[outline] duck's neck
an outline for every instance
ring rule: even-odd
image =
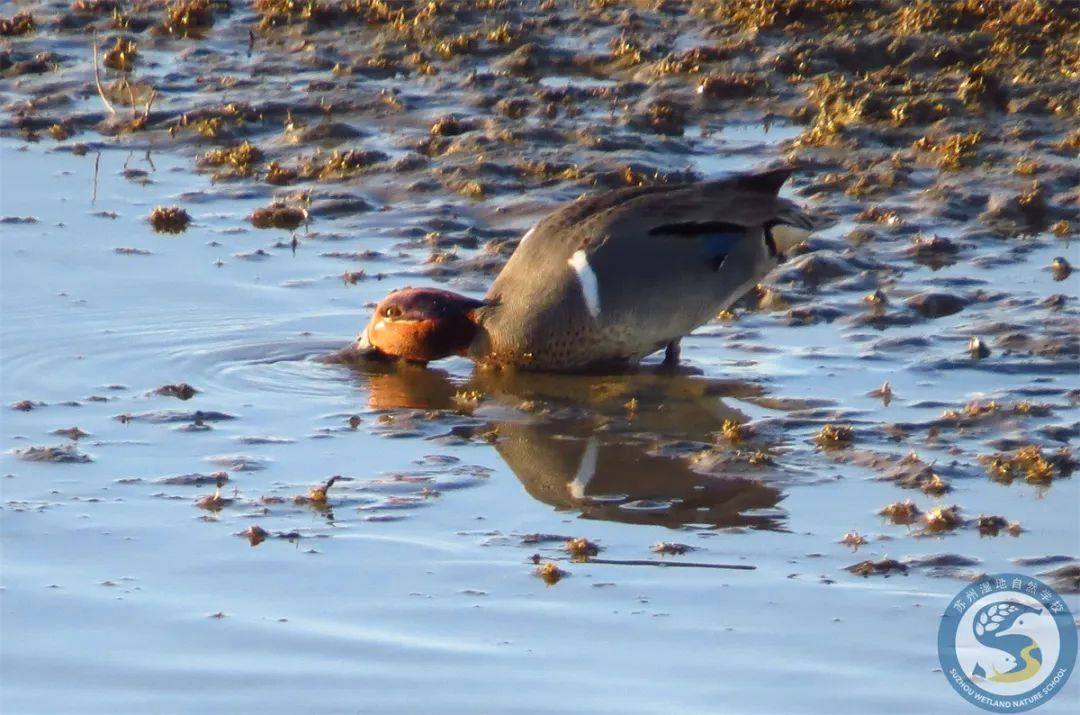
[[[485,324],[490,318],[491,313],[495,310],[495,306],[485,306],[481,308],[469,311],[467,317],[469,322],[468,333],[468,340],[461,354],[477,362],[483,362],[491,351],[491,340]]]

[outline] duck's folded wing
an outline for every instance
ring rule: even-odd
[[[793,203],[777,196],[777,192],[789,175],[791,170],[783,169],[759,174],[739,175],[715,181],[671,187],[666,191],[654,191],[626,197],[615,205],[585,217],[577,230],[583,242],[577,245],[591,255],[606,250],[633,251],[672,250],[684,254],[689,251],[715,270],[743,239],[763,240],[773,254],[785,251],[803,239],[813,227],[813,221]],[[652,242],[661,243],[647,250],[645,245]]]
[[[518,321],[552,320],[544,310],[561,309],[580,300],[589,315],[605,321],[618,315],[627,320],[647,314],[659,322],[676,313],[697,316],[708,313],[721,297],[739,292],[752,272],[751,257],[764,253],[768,227],[792,222],[793,204],[777,197],[777,192],[791,172],[785,169],[757,174],[745,174],[707,182],[622,189],[577,200],[549,215],[528,232],[488,292],[488,298],[505,306],[501,313]]]
[[[564,206],[543,219],[526,234],[517,252],[536,263],[550,262],[554,258],[568,259],[578,250],[594,251],[611,238],[631,234],[670,238],[680,236],[699,237],[708,235],[727,236],[737,233],[737,228],[759,228],[769,224],[798,222],[790,213],[799,213],[793,204],[777,197],[777,192],[792,173],[787,168],[752,174],[739,174],[717,180],[690,184],[676,184],[620,189],[582,198]],[[716,250],[718,238],[705,243]]]

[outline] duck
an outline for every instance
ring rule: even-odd
[[[778,195],[793,170],[782,168],[765,171],[739,173],[716,179],[618,189],[579,198],[556,209],[527,231],[482,300],[433,287],[408,287],[393,291],[378,303],[366,326],[348,350],[364,358],[402,361],[422,365],[455,355],[469,358],[479,366],[553,372],[605,372],[632,369],[645,357],[664,349],[664,366],[678,366],[680,339],[711,320],[753,288],[814,230],[814,219],[793,202]]]

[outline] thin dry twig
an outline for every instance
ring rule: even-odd
[[[135,99],[134,92],[131,83],[125,78],[123,81],[128,92],[132,118],[134,120],[137,116],[136,104]]]
[[[756,570],[756,566],[752,565],[712,563],[673,561],[663,561],[640,559],[621,560],[617,559],[588,558],[588,564],[600,564],[669,567],[726,569],[731,570]]]
[[[156,98],[157,94],[156,89],[152,88],[151,89],[150,95],[146,103],[144,114],[144,118],[149,119],[149,117],[152,105]]]
[[[100,164],[101,152],[98,151],[95,158],[94,169],[92,181],[91,207],[96,203],[98,185],[99,170]]]
[[[92,47],[92,52],[94,75],[95,83],[98,94],[106,108],[111,114],[116,115],[116,110],[108,100],[105,95],[103,87],[101,82],[98,61],[98,57],[99,45],[96,31],[93,36]]]

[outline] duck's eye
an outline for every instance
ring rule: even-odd
[[[386,318],[395,319],[399,318],[403,314],[400,308],[396,306],[389,306],[384,309],[383,313]]]

